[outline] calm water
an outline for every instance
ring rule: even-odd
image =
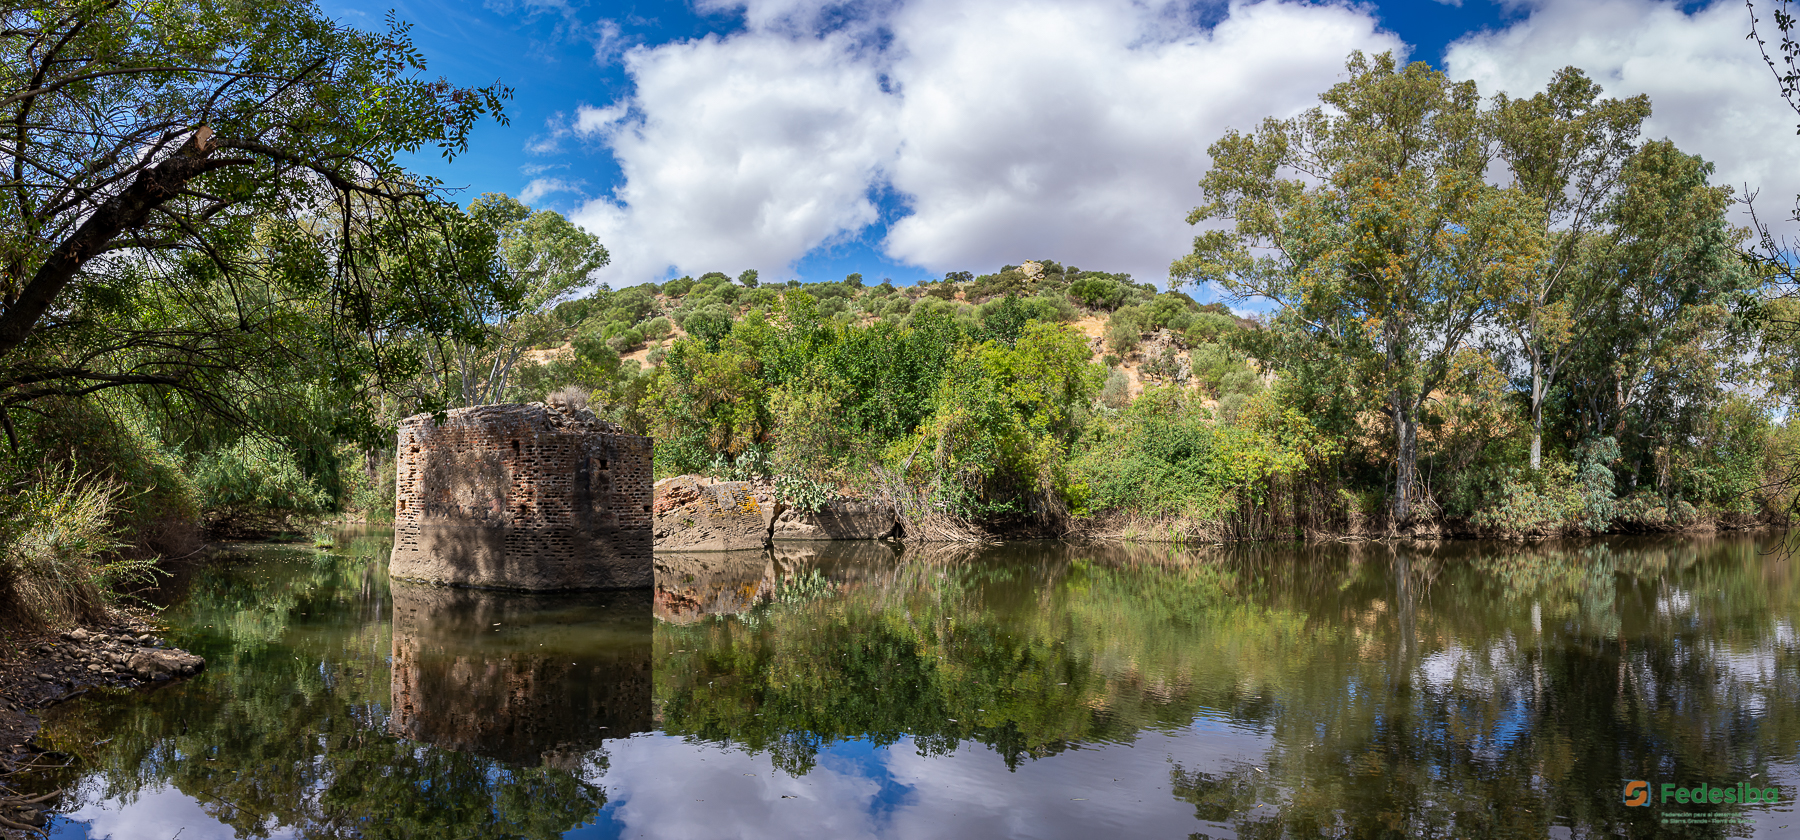
[[[1461,545],[1173,550],[1024,543],[977,551],[835,544],[742,555],[660,557],[657,592],[545,599],[389,585],[384,564],[389,534],[348,538],[337,552],[262,547],[198,572],[166,615],[175,641],[208,657],[209,670],[187,684],[66,705],[47,721],[44,738],[76,759],[50,783],[73,788],[53,836],[201,840],[230,837],[1103,838],[1800,836],[1800,637],[1800,577],[1776,538],[1614,542],[1556,546]],[[1775,805],[1623,805],[1625,780],[1779,788]]]

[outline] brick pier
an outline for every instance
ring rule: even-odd
[[[396,579],[481,588],[541,591],[650,587],[653,583],[652,532],[652,439],[628,434],[584,411],[536,403],[454,409],[440,425],[427,413],[401,421],[398,439],[395,544],[388,571]]]

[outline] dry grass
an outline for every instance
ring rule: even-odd
[[[876,466],[875,471],[880,497],[892,505],[906,541],[941,542],[976,544],[992,541],[983,531],[951,511],[927,489],[916,488],[909,484],[902,473]]]
[[[18,626],[55,627],[104,618],[112,587],[122,581],[147,578],[154,569],[154,558],[120,558],[117,551],[128,546],[119,540],[113,521],[125,493],[116,482],[80,475],[73,470],[49,470],[16,496],[0,523],[0,602]]]

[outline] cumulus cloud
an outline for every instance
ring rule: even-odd
[[[904,91],[900,119],[907,136],[893,169],[893,187],[911,197],[911,213],[893,226],[886,244],[890,256],[937,271],[985,268],[1038,256],[1162,281],[1170,260],[1189,251],[1193,233],[1184,216],[1201,198],[1196,182],[1211,164],[1205,149],[1229,127],[1252,129],[1266,116],[1288,116],[1317,103],[1317,94],[1339,78],[1350,51],[1405,50],[1359,8],[1278,3],[1237,4],[1209,31],[1171,20],[1167,8],[1106,3],[963,4],[949,0],[910,4],[896,19],[893,31],[909,52],[893,70]]]
[[[797,36],[752,31],[726,38],[711,37],[627,52],[624,62],[637,87],[631,102],[578,111],[577,128],[605,140],[621,167],[624,183],[610,196],[591,201],[574,213],[572,218],[605,241],[615,256],[603,279],[630,284],[657,277],[673,266],[685,271],[752,268],[778,272],[815,247],[875,222],[878,212],[868,194],[898,145],[892,98],[882,92],[877,67],[855,58],[847,35]]]
[[[1644,127],[1646,138],[1668,139],[1716,164],[1714,182],[1759,191],[1758,210],[1766,222],[1785,216],[1800,188],[1800,172],[1788,164],[1796,150],[1795,114],[1780,98],[1776,83],[1753,44],[1744,40],[1750,24],[1748,12],[1737,2],[1722,0],[1688,14],[1675,4],[1648,0],[1540,0],[1527,6],[1530,14],[1505,29],[1468,36],[1453,44],[1445,56],[1450,75],[1476,81],[1485,94],[1501,91],[1525,97],[1543,89],[1556,70],[1573,64],[1605,87],[1607,96],[1649,95],[1655,111]]]
[[[739,33],[627,50],[622,61],[636,88],[627,99],[578,109],[570,129],[607,145],[623,171],[621,186],[572,214],[612,248],[615,262],[602,275],[615,285],[659,278],[671,267],[686,272],[756,267],[775,278],[812,250],[854,237],[881,220],[872,196],[892,188],[905,208],[880,245],[892,259],[942,273],[1043,257],[1161,280],[1171,259],[1187,252],[1192,234],[1183,217],[1199,198],[1196,182],[1210,164],[1204,149],[1229,127],[1251,129],[1265,116],[1290,114],[1316,103],[1316,95],[1340,77],[1350,51],[1405,50],[1361,6],[1282,2],[1232,3],[1211,26],[1192,17],[1185,4],[1123,0],[1023,0],[1005,5],[913,0],[857,9],[793,0],[708,5],[741,9],[747,26]]]
[[[581,186],[579,182],[573,182],[557,178],[535,178],[530,181],[517,197],[520,202],[529,205],[534,204],[546,196],[561,193],[581,193]]]

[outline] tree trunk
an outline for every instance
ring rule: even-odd
[[[1416,446],[1417,424],[1414,412],[1405,399],[1396,393],[1393,406],[1396,440],[1396,474],[1394,500],[1392,508],[1395,526],[1403,526],[1411,520],[1413,500],[1411,492],[1416,483],[1417,463],[1417,450]]]
[[[1541,463],[1542,435],[1542,408],[1546,389],[1541,366],[1534,357],[1533,364],[1533,379],[1531,397],[1531,419],[1532,425],[1530,459],[1530,467],[1533,472],[1539,470]]]
[[[176,151],[163,160],[138,172],[131,184],[100,204],[69,237],[57,245],[0,316],[0,357],[4,357],[26,341],[42,315],[49,310],[83,263],[104,252],[107,245],[122,232],[144,226],[151,212],[176,195],[190,180],[213,169],[246,161],[236,159],[212,160],[207,157],[215,145],[210,143],[211,129],[203,126],[191,133]]]

